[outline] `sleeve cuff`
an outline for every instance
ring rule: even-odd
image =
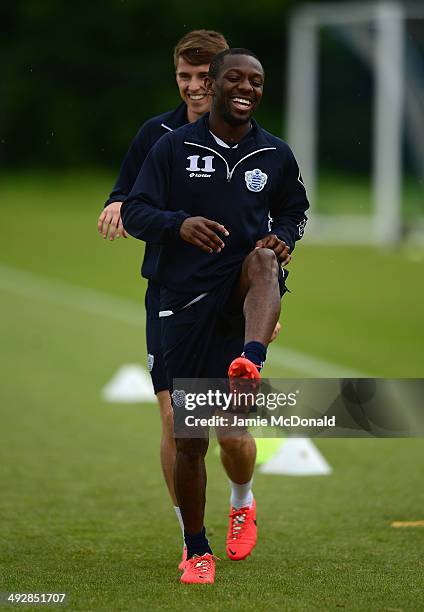
[[[184,211],[178,211],[171,232],[172,236],[176,239],[180,239],[180,229],[183,223],[186,219],[190,217],[190,215]]]
[[[109,197],[106,201],[104,205],[104,208],[111,204],[115,202],[122,202],[129,196],[125,194],[119,194],[112,197]]]

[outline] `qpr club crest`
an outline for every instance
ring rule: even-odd
[[[266,183],[268,178],[267,174],[262,172],[260,169],[256,168],[256,169],[249,171],[245,171],[245,179],[246,185],[249,190],[253,192],[257,192],[261,191],[264,187]]]
[[[172,394],[172,398],[174,407],[182,408],[185,406],[186,394],[184,390],[174,390]]]

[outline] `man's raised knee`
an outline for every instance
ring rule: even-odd
[[[263,278],[267,273],[278,277],[278,264],[276,256],[273,250],[268,248],[259,248],[252,251],[246,258],[244,264],[247,268],[248,275],[259,275]]]

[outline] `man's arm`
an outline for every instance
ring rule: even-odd
[[[151,150],[142,167],[129,197],[125,201],[121,209],[121,216],[126,231],[136,238],[150,242],[164,243],[170,240],[180,239],[191,244],[208,253],[219,252],[226,246],[218,234],[229,235],[227,229],[216,221],[202,217],[193,217],[183,210],[173,211],[169,209],[169,190],[172,162],[172,152],[171,143],[165,135]]]
[[[190,215],[182,210],[176,211],[169,210],[169,190],[172,160],[171,144],[166,136],[157,142],[148,155],[127,198],[121,208],[121,216],[124,228],[129,234],[138,239],[154,243],[165,243],[179,238],[179,231],[182,224]]]
[[[123,227],[120,212],[122,203],[128,196],[134,184],[140,169],[147,155],[150,145],[146,124],[138,132],[131,144],[123,160],[117,180],[111,193],[104,206],[104,208],[98,219],[98,231],[105,239],[109,236],[110,241],[119,236],[127,237],[128,236]]]
[[[155,243],[166,243],[173,240],[180,239],[193,245],[208,253],[215,252],[219,253],[225,245],[217,232],[226,236],[230,235],[225,227],[217,222],[200,216],[192,216],[183,210],[175,211],[169,210],[169,190],[171,171],[173,161],[171,144],[165,135],[153,148],[147,157],[138,176],[130,195],[121,208],[121,214],[125,230],[136,238]]]
[[[307,220],[306,213],[309,207],[305,186],[304,186],[298,165],[291,149],[287,146],[286,158],[282,170],[282,185],[280,193],[277,193],[270,212],[273,219],[272,226],[272,234],[274,234],[287,245],[290,253],[294,250],[296,241],[302,238]]]

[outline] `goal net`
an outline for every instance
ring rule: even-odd
[[[308,239],[330,243],[366,243],[389,244],[406,238],[424,241],[424,4],[407,4],[393,1],[374,3],[353,2],[304,4],[293,13],[289,28],[287,102],[287,139],[299,160],[311,203]]]

